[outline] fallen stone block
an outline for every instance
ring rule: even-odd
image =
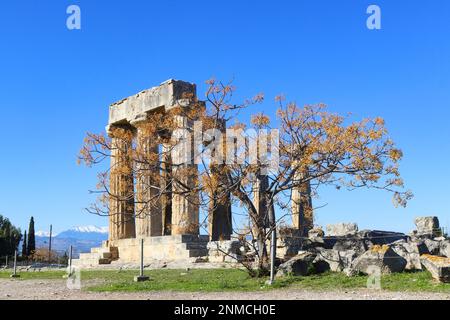
[[[308,231],[308,238],[312,239],[319,238],[323,238],[324,236],[324,230],[323,232],[322,228],[314,228]]]
[[[382,245],[394,243],[401,240],[407,241],[408,236],[402,233],[388,231],[372,230],[364,230],[357,233],[359,237],[365,240],[367,244],[378,245]]]
[[[326,233],[328,237],[340,237],[354,235],[358,232],[358,225],[355,223],[339,223],[337,224],[333,224],[327,225],[326,229]]]
[[[448,240],[440,242],[440,256],[444,256],[448,258],[450,258],[450,240]]]
[[[429,254],[434,255],[439,255],[440,253],[440,242],[429,239],[425,239],[424,242],[425,245]]]
[[[278,230],[277,252],[277,256],[281,259],[285,259],[296,256],[302,248],[302,244],[303,240],[301,237],[301,230],[296,229],[292,228],[283,227]],[[268,248],[270,248],[270,241],[267,242]]]
[[[415,219],[415,223],[417,230],[417,235],[420,236],[428,236],[432,238],[441,236],[441,232],[438,217],[432,216],[428,217],[418,217]]]
[[[241,252],[242,242],[235,240],[225,240],[223,241],[212,241],[207,244],[208,254],[210,262],[237,262],[241,261],[243,257]]]
[[[318,273],[323,272],[329,270],[335,272],[346,272],[346,270],[350,269],[354,261],[359,255],[353,250],[345,250],[341,251],[332,249],[325,249],[319,248],[317,251],[317,255],[314,264],[315,268]]]
[[[450,258],[435,256],[426,254],[422,255],[420,259],[423,266],[430,272],[434,279],[440,282],[446,283],[450,283]]]
[[[305,238],[301,239],[299,249],[296,254],[303,251],[309,251],[314,252],[316,248],[322,248],[326,246],[324,239],[319,237],[314,237],[316,238]]]
[[[304,252],[292,258],[286,262],[280,265],[277,272],[276,277],[293,276],[305,276],[311,273],[314,268],[313,263],[316,257],[316,254],[309,252]]]
[[[354,261],[352,268],[358,272],[366,274],[372,274],[374,268],[379,268],[381,274],[388,274],[398,272],[402,272],[405,268],[408,262],[402,257],[393,251],[391,247],[387,245],[379,246],[380,245],[375,245],[360,256]]]
[[[354,237],[350,238],[341,238],[337,239],[336,243],[334,244],[333,249],[334,250],[338,252],[353,250],[356,254],[360,255],[367,251],[368,248],[364,240],[363,240],[359,238]]]
[[[404,270],[422,270],[422,266],[420,260],[420,255],[418,246],[414,243],[410,243],[399,241],[399,242],[392,244],[391,247],[394,252],[405,259],[407,263]]]

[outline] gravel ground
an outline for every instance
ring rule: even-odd
[[[65,280],[26,280],[0,279],[0,300],[115,300],[203,300],[207,299],[214,300],[263,300],[268,299],[279,300],[283,300],[287,299],[292,300],[450,300],[450,294],[432,293],[418,293],[396,292],[365,290],[350,290],[345,292],[331,291],[314,291],[294,289],[284,289],[267,292],[237,292],[207,293],[195,292],[191,293],[177,292],[146,292],[124,293],[115,292],[113,293],[93,293],[82,290],[68,290]],[[94,283],[83,282],[82,286],[93,285]]]

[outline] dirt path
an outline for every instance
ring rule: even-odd
[[[36,300],[101,300],[105,299],[112,300],[202,300],[206,299],[219,300],[262,300],[269,299],[280,300],[284,299],[301,300],[372,300],[376,299],[393,300],[450,300],[450,294],[428,293],[413,293],[397,292],[362,290],[350,290],[346,292],[329,291],[325,292],[293,289],[285,289],[268,292],[240,292],[206,293],[160,292],[112,293],[93,293],[80,290],[68,290],[65,280],[22,280],[0,279],[0,300],[8,299],[15,300],[29,299]]]

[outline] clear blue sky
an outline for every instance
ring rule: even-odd
[[[406,210],[394,208],[388,193],[363,190],[355,192],[324,190],[316,205],[329,204],[317,213],[319,225],[342,221],[358,222],[360,227],[407,231],[412,229],[414,215],[438,215],[444,225],[450,226],[449,191],[450,84],[450,2],[446,0],[415,1],[407,0],[298,1],[136,1],[77,0],[39,1],[3,1],[0,5],[0,104],[2,120],[0,128],[0,212],[22,228],[26,226],[31,215],[35,216],[38,229],[47,229],[50,222],[58,232],[74,225],[107,225],[107,220],[82,212],[92,199],[87,191],[95,186],[96,172],[76,165],[76,157],[86,131],[101,132],[106,124],[110,103],[171,78],[199,83],[199,97],[204,94],[204,81],[212,76],[225,80],[234,78],[240,97],[248,97],[262,91],[267,95],[264,112],[271,114],[274,110],[271,98],[281,92],[300,104],[324,102],[334,111],[353,113],[354,117],[381,116],[385,118],[393,138],[404,151],[405,157],[401,167],[407,185],[416,195]],[[66,8],[72,4],[80,5],[82,12],[82,31],[69,31],[66,27]],[[378,4],[382,11],[382,30],[375,31],[366,29],[366,10],[369,4]]]

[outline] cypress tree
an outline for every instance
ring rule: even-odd
[[[26,257],[28,252],[27,247],[27,231],[25,230],[23,239],[22,248],[22,256],[25,257]]]
[[[34,219],[35,218],[31,217],[29,225],[28,235],[27,250],[27,255],[30,255],[34,253],[36,248],[35,245],[35,236],[34,223]]]

